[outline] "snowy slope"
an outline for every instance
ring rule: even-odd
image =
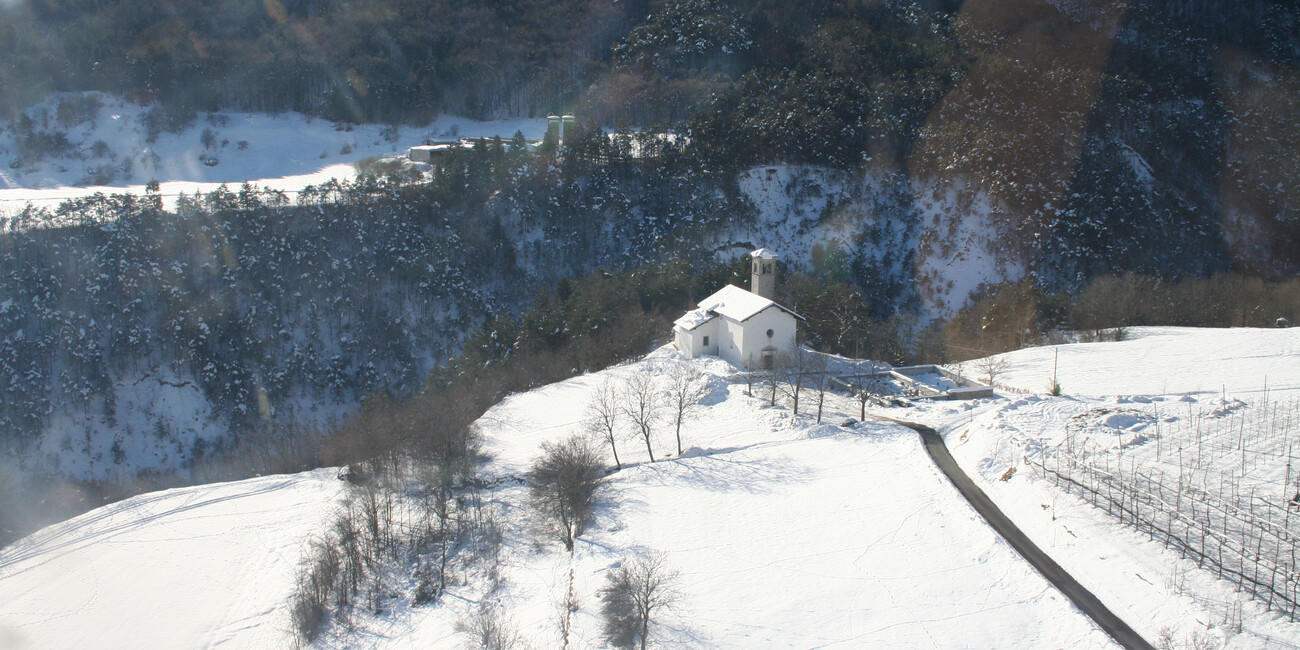
[[[285,604],[293,588],[298,564],[306,539],[323,525],[343,486],[330,469],[296,475],[267,477],[139,495],[47,528],[0,551],[0,648],[170,648],[203,647],[258,648],[283,647],[291,641]]]
[[[1025,349],[1001,355],[1008,361],[1008,370],[998,382],[1024,390],[1042,393],[1050,383],[1054,355],[1059,352],[1058,379],[1067,395],[1078,396],[1218,394],[1224,392],[1239,396],[1262,393],[1265,387],[1276,396],[1300,396],[1300,329],[1139,327],[1129,329],[1125,340],[1118,342],[1086,343]]]
[[[1300,429],[1294,414],[1300,393],[1300,329],[1209,329],[1153,327],[1131,329],[1125,341],[1032,348],[999,355],[1008,364],[998,383],[1021,394],[974,404],[938,403],[904,414],[942,429],[954,456],[972,477],[1030,537],[1125,620],[1148,623],[1144,632],[1152,642],[1165,629],[1181,644],[1196,635],[1237,648],[1296,647],[1300,644],[1300,626],[1238,591],[1235,586],[1133,529],[1121,527],[1114,517],[1045,481],[1029,464],[1057,454],[1087,455],[1114,467],[1122,457],[1124,465],[1177,480],[1179,462],[1198,468],[1192,478],[1213,488],[1236,475],[1242,490],[1274,502],[1287,474],[1287,454]],[[1044,397],[1056,361],[1063,397]],[[1238,446],[1245,423],[1265,425],[1256,435],[1246,435],[1246,455]],[[1255,417],[1268,410],[1270,418]]]
[[[502,590],[489,596],[478,582],[453,591],[440,607],[409,611],[395,620],[376,621],[358,640],[365,647],[446,647],[460,642],[453,623],[467,619],[481,598],[493,599],[534,647],[557,647],[556,602],[566,593],[571,571],[579,609],[573,616],[575,648],[601,647],[598,594],[605,572],[633,551],[651,549],[664,553],[681,576],[684,599],[659,640],[666,645],[684,647],[1110,647],[1110,641],[989,530],[930,463],[912,432],[886,424],[847,429],[829,423],[847,419],[840,413],[822,425],[744,394],[745,385],[727,382],[731,367],[716,360],[698,362],[713,375],[707,411],[684,429],[684,457],[663,459],[676,451],[670,434],[659,437],[654,464],[638,441],[625,442],[619,453],[630,466],[611,476],[612,498],[601,507],[595,526],[579,542],[571,558],[557,543],[537,540],[519,486],[499,489],[495,501],[509,505],[501,560]],[[588,395],[602,379],[644,371],[661,372],[681,359],[662,351],[639,363],[579,377],[507,399],[480,419],[494,475],[519,475],[545,441],[560,438],[575,426]]]

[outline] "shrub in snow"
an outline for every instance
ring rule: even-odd
[[[455,626],[457,631],[469,638],[468,647],[484,650],[507,650],[526,647],[525,640],[511,620],[499,615],[492,606],[485,603],[468,621],[458,621]]]
[[[994,386],[998,378],[1002,376],[1007,369],[1008,363],[1005,358],[997,357],[986,357],[976,362],[976,367],[987,385]]]
[[[677,588],[680,575],[669,567],[663,554],[651,552],[634,556],[621,566],[613,569],[607,574],[606,585],[601,589],[603,629],[607,641],[612,647],[645,649],[648,645],[651,629],[660,615],[680,601],[681,595]]]
[[[532,505],[542,517],[544,530],[563,543],[567,550],[573,550],[574,541],[583,531],[589,522],[592,510],[603,483],[604,465],[599,452],[587,439],[575,435],[557,442],[542,445],[542,456],[535,461],[528,478]]]
[[[92,94],[70,95],[59,100],[56,110],[56,118],[59,124],[66,129],[85,122],[94,122],[102,105],[102,101],[98,95]]]

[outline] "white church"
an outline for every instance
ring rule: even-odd
[[[676,346],[681,353],[690,358],[706,355],[718,356],[741,368],[770,368],[776,355],[794,348],[796,344],[797,322],[805,319],[774,301],[777,254],[761,248],[752,252],[752,291],[728,285],[700,302],[696,308],[674,322]]]

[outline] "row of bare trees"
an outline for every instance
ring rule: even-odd
[[[682,426],[698,414],[703,398],[707,395],[708,387],[704,374],[693,364],[685,363],[673,366],[664,376],[645,371],[633,372],[620,381],[605,379],[594,390],[584,410],[582,425],[584,431],[594,439],[609,446],[617,469],[623,469],[617,446],[621,440],[638,439],[645,445],[650,462],[655,462],[654,439],[661,425],[665,424],[673,428],[678,456],[683,452]]]
[[[816,419],[819,424],[823,416],[826,393],[830,390],[833,376],[828,356],[803,346],[798,347],[774,357],[770,368],[762,370],[749,370],[746,375],[751,394],[754,384],[758,383],[763,389],[771,406],[776,406],[779,398],[785,397],[795,415],[800,412],[801,398],[810,390],[816,398]]]
[[[540,456],[534,461],[528,476],[531,504],[541,516],[544,533],[560,542],[570,551],[588,524],[607,472],[598,447],[608,445],[618,470],[622,467],[617,445],[623,440],[638,439],[645,445],[649,459],[654,462],[654,439],[661,425],[666,423],[674,428],[679,456],[682,450],[681,427],[698,409],[708,387],[703,373],[691,363],[674,365],[663,377],[647,371],[634,371],[620,380],[606,378],[596,386],[584,409],[581,431],[560,440],[543,444]]]
[[[678,364],[662,375],[639,369],[619,380],[605,378],[595,387],[584,409],[581,429],[560,440],[544,443],[528,474],[529,502],[539,516],[538,529],[543,535],[562,544],[569,553],[592,520],[595,508],[608,489],[606,465],[600,448],[607,445],[618,469],[622,467],[618,451],[620,441],[631,439],[644,443],[650,460],[654,462],[654,438],[664,424],[673,426],[679,456],[682,450],[681,426],[697,412],[708,389],[704,374],[691,363]],[[606,584],[599,590],[603,637],[612,648],[647,648],[654,628],[664,612],[672,610],[682,597],[678,587],[680,575],[669,567],[664,555],[653,552],[634,552],[606,573]],[[496,619],[480,615],[467,629],[480,647],[507,648],[523,647],[522,639]],[[572,613],[581,608],[574,594],[571,571],[567,595],[561,602],[557,620],[562,647],[568,648]]]

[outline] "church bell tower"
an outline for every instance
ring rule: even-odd
[[[751,252],[752,264],[752,273],[751,292],[771,300],[775,300],[775,274],[778,255],[764,248]]]

